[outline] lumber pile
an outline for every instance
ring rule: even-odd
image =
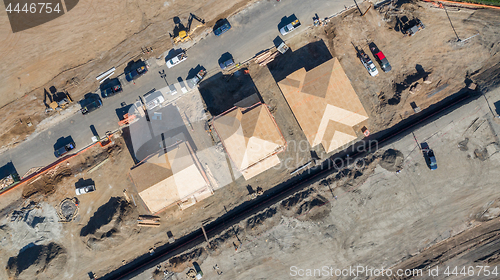
[[[160,225],[160,218],[156,216],[144,215],[140,215],[138,219],[138,225],[140,226],[159,227]]]
[[[264,66],[266,65],[275,59],[279,54],[280,53],[276,50],[268,50],[258,55],[254,58],[254,62],[260,65],[260,66]]]

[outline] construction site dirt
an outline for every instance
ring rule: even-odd
[[[415,128],[414,133],[404,133],[378,151],[363,157],[363,165],[353,164],[313,183],[298,192],[235,224],[229,222],[226,230],[219,234],[208,236],[210,241],[162,262],[152,262],[147,270],[131,279],[183,279],[194,263],[198,264],[206,277],[225,279],[286,279],[310,276],[329,279],[429,279],[429,269],[440,269],[438,279],[462,279],[460,275],[445,275],[445,268],[473,266],[477,275],[480,266],[489,266],[492,272],[497,263],[499,215],[496,179],[500,162],[497,132],[500,127],[493,119],[487,103],[480,99],[474,99],[458,108],[450,108]],[[440,167],[436,170],[430,170],[415,138],[432,146],[438,155]],[[371,269],[372,275],[361,272],[357,275],[349,274],[342,276],[334,271],[350,270],[349,267]],[[395,272],[392,277],[382,277],[380,273],[373,275],[373,269]],[[419,271],[420,275],[397,276],[396,271]],[[472,279],[498,279],[497,275],[486,273]],[[476,155],[483,148],[487,150],[486,160]]]
[[[87,279],[92,274],[101,277],[144,256],[153,255],[156,249],[195,231],[245,202],[249,201],[285,181],[298,181],[308,174],[306,170],[333,156],[320,145],[312,148],[277,83],[293,72],[304,67],[308,70],[334,58],[338,59],[368,115],[366,125],[371,132],[383,131],[414,114],[412,102],[422,110],[466,88],[474,81],[484,91],[496,91],[493,75],[498,69],[500,32],[498,13],[487,10],[451,9],[455,27],[469,37],[480,31],[481,35],[458,43],[443,11],[423,2],[407,2],[373,8],[365,1],[358,9],[368,12],[362,18],[356,8],[334,18],[325,26],[308,28],[286,42],[292,51],[279,56],[265,68],[253,63],[228,75],[217,75],[200,83],[201,104],[198,97],[189,95],[175,102],[190,135],[202,167],[210,171],[218,184],[213,195],[184,210],[174,206],[155,213],[159,218],[159,226],[138,226],[138,216],[150,214],[128,174],[136,163],[132,149],[118,132],[113,138],[114,143],[104,147],[96,145],[26,184],[3,194],[0,200],[0,245],[2,249],[0,279],[54,279],[54,275],[68,279]],[[457,265],[474,261],[495,265],[497,259],[479,243],[492,240],[498,226],[498,206],[497,181],[499,170],[497,124],[484,100],[477,99],[441,118],[364,157],[361,165],[350,166],[277,203],[258,214],[242,221],[216,236],[210,236],[209,245],[198,246],[138,275],[136,279],[185,279],[194,262],[200,265],[207,279],[290,279],[291,267],[299,269],[330,267],[341,269],[356,265],[397,269],[429,268],[439,261]],[[282,164],[245,181],[226,153],[220,138],[206,123],[246,97],[248,102],[259,100],[266,105],[287,143],[286,149],[277,155]],[[376,42],[392,64],[392,71],[372,78],[356,56],[354,45],[369,53],[369,42]],[[404,18],[418,17],[427,27],[414,36],[404,37],[399,22]],[[431,173],[415,139],[428,142],[436,152],[439,168]],[[60,207],[68,197],[79,209],[71,216],[72,203],[66,206],[68,221],[61,222]],[[75,186],[94,184],[97,191],[75,196]],[[453,246],[458,238],[474,239],[479,242],[461,247]],[[477,250],[479,256],[463,257],[466,248]],[[364,135],[359,126],[355,127],[357,137]],[[451,247],[456,253],[442,254]],[[433,259],[433,255],[450,257]]]

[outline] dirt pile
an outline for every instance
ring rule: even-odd
[[[392,172],[396,172],[402,169],[403,167],[404,155],[400,151],[392,149],[388,149],[383,154],[379,163],[380,166],[385,169]]]
[[[28,198],[36,194],[47,195],[53,193],[57,187],[64,178],[72,175],[71,170],[67,168],[58,166],[45,174],[39,177],[33,181],[27,184],[23,189],[22,195],[24,198]]]
[[[55,192],[57,187],[62,183],[65,178],[70,177],[83,171],[93,167],[110,157],[112,163],[114,160],[114,156],[118,155],[122,150],[120,145],[114,144],[116,145],[109,145],[103,149],[98,148],[89,153],[79,162],[68,167],[61,164],[58,166],[28,183],[24,187],[22,194],[24,198],[29,198],[36,194],[45,195],[51,194]]]
[[[13,257],[9,258],[6,269],[10,277],[17,279],[57,279],[60,271],[62,271],[67,261],[66,249],[55,243],[52,242],[45,245],[35,245],[31,244],[20,250],[18,255]]]
[[[170,271],[176,272],[178,273],[183,271],[184,270],[194,262],[202,263],[207,257],[207,253],[204,248],[197,248],[193,250],[191,250],[191,251],[172,258],[168,261],[167,268]]]
[[[303,191],[297,193],[288,199],[284,200],[280,203],[280,209],[283,215],[291,217],[296,217],[300,220],[307,220],[316,221],[325,217],[329,214],[331,210],[331,206],[328,199],[317,193],[312,187]]]
[[[138,233],[138,230],[136,226],[138,215],[126,200],[120,197],[111,197],[109,201],[103,205],[99,207],[92,217],[91,217],[86,225],[81,229],[80,234],[81,237],[88,247],[93,250],[105,250],[116,245],[120,244],[123,240],[132,235]]]
[[[280,221],[278,220],[280,215],[275,215],[279,212],[277,207],[271,207],[247,219],[246,224],[246,232],[251,231],[254,235],[262,232],[272,227]]]

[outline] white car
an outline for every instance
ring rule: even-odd
[[[187,59],[187,56],[184,51],[173,58],[167,61],[166,64],[168,68],[171,68]]]
[[[370,62],[365,65],[365,67],[368,71],[371,76],[374,77],[374,76],[378,75],[378,71],[375,65],[371,60]]]
[[[87,186],[76,188],[76,195],[79,195],[92,192],[96,190],[95,187],[95,185],[89,185]]]

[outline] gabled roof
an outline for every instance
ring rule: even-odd
[[[194,155],[192,153],[186,141],[169,148],[166,152],[162,150],[152,155],[131,170],[130,174],[141,198],[152,213],[155,213],[171,205],[191,198],[196,201],[198,197],[206,197],[206,194],[212,194],[209,184]]]
[[[336,57],[308,71],[304,68],[300,69],[286,77],[284,80],[277,82],[292,111],[310,143],[311,147],[322,144],[326,151],[330,152],[344,145],[357,138],[356,133],[352,127],[369,118],[363,107],[348,78],[342,68]]]
[[[214,119],[213,125],[228,154],[236,166],[242,173],[245,178],[248,179],[279,163],[276,154],[284,150],[286,143],[270,112],[264,104],[259,103],[249,108],[235,107]]]

